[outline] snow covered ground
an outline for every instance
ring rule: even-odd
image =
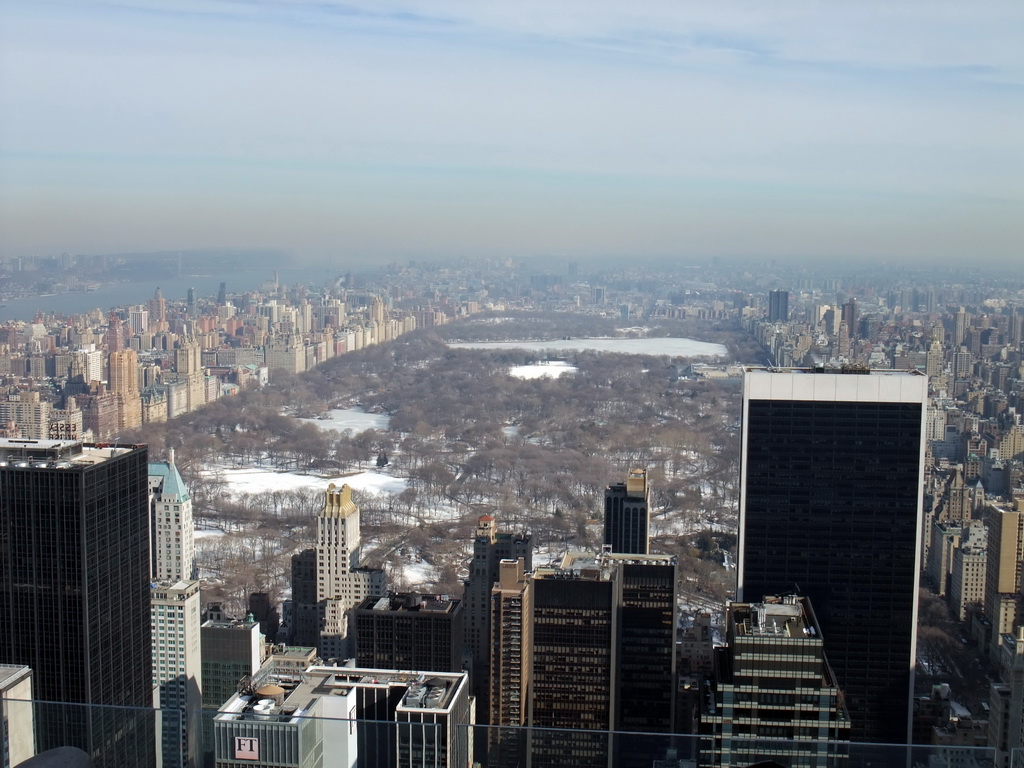
[[[676,357],[689,357],[708,356],[723,357],[727,355],[727,350],[723,345],[676,337],[677,338],[646,338],[632,339],[610,338],[574,339],[542,341],[498,342],[472,342],[450,343],[451,348],[480,349],[521,349],[539,352],[545,352],[559,350],[616,352],[630,354],[665,355]]]
[[[215,470],[218,476],[224,480],[227,486],[225,490],[232,495],[260,493],[269,493],[310,488],[320,491],[325,490],[330,483],[340,486],[346,484],[358,491],[378,494],[385,493],[398,494],[408,486],[407,479],[394,477],[378,471],[365,471],[350,475],[341,475],[334,477],[328,477],[290,472],[282,472],[261,468],[248,467],[242,468],[226,467]]]
[[[565,361],[546,361],[529,365],[513,366],[510,370],[510,375],[517,378],[524,379],[534,379],[543,377],[552,378],[557,378],[567,374],[575,373],[578,369],[574,366]]]
[[[347,431],[359,433],[369,429],[384,430],[388,428],[390,417],[385,414],[366,413],[362,408],[351,408],[347,409],[333,409],[327,412],[327,419],[298,419],[304,422],[311,423],[322,429],[341,433]]]
[[[215,528],[197,528],[194,532],[194,539],[196,540],[221,536],[226,535],[223,530]]]

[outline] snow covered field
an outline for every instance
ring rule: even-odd
[[[408,484],[406,479],[393,477],[378,471],[365,471],[350,475],[341,475],[334,477],[327,477],[289,472],[281,472],[259,468],[248,467],[244,468],[218,468],[215,473],[226,482],[225,491],[233,495],[287,491],[309,488],[320,491],[324,491],[331,482],[339,486],[346,484],[358,491],[378,494],[385,493],[397,494],[404,490]]]
[[[346,431],[350,431],[355,434],[371,429],[378,430],[387,430],[390,418],[387,414],[366,413],[362,408],[350,408],[348,409],[333,409],[329,411],[326,419],[314,419],[304,418],[299,421],[313,424],[322,429],[341,433]]]
[[[662,355],[677,357],[691,357],[706,356],[723,357],[727,355],[727,349],[722,345],[685,338],[647,338],[631,339],[609,338],[595,338],[593,339],[574,339],[543,341],[495,342],[473,342],[451,343],[447,345],[453,348],[476,349],[519,349],[538,352],[544,352],[560,350],[615,352],[629,354]]]
[[[511,367],[509,372],[511,376],[522,379],[533,379],[545,377],[550,378],[557,378],[567,374],[574,373],[579,369],[565,361],[545,361],[538,363]]]

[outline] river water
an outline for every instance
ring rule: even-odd
[[[255,290],[274,278],[269,269],[249,272],[168,278],[161,278],[153,281],[131,282],[102,287],[94,291],[84,291],[10,299],[0,308],[0,321],[19,320],[30,322],[37,313],[81,314],[99,308],[105,312],[113,308],[145,303],[153,297],[156,288],[160,288],[167,301],[184,300],[190,287],[195,289],[197,298],[216,297],[221,282],[225,282],[228,294]],[[283,268],[278,270],[281,284],[304,283],[308,285],[321,285],[336,278],[338,274],[327,268]]]

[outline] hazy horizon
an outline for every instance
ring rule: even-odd
[[[310,264],[499,257],[676,259],[700,263],[711,257],[805,261],[849,258],[910,265],[954,262],[1013,267],[1023,253],[1024,55],[1018,42],[1024,7],[1012,2],[904,4],[649,2],[632,6],[609,2],[481,4],[447,0],[319,0],[121,0],[117,2],[7,0],[0,13],[0,256],[268,247]]]

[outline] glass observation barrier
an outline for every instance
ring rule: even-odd
[[[974,745],[889,745],[771,739],[739,735],[728,738],[695,735],[480,726],[449,721],[446,713],[428,709],[412,712],[395,712],[386,720],[310,717],[297,710],[254,707],[243,712],[183,711],[65,704],[3,698],[3,718],[2,768],[15,767],[32,758],[31,768],[75,765],[50,759],[44,752],[57,747],[77,747],[81,766],[96,768],[183,768],[202,765],[211,768],[243,768],[260,765],[275,768],[547,768],[699,768],[703,766],[746,766],[763,763],[801,768],[835,767],[840,768],[1024,768],[1024,748],[1002,752]]]

